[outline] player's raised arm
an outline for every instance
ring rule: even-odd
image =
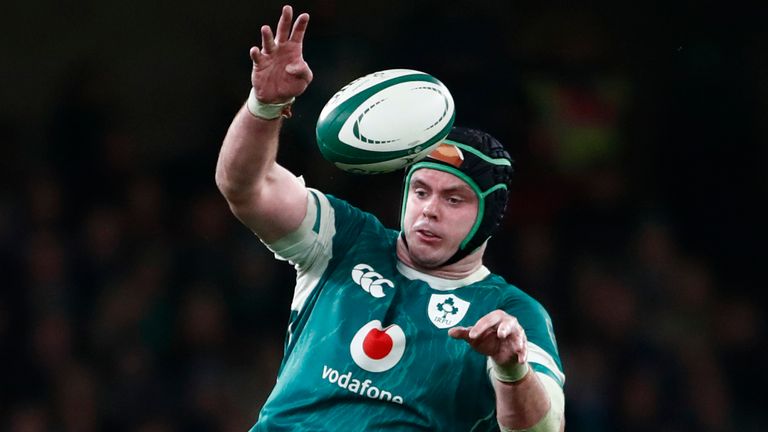
[[[306,190],[302,182],[291,173],[276,162],[279,131],[284,117],[290,116],[290,108],[294,98],[302,94],[312,80],[312,72],[302,56],[303,38],[308,25],[309,15],[304,12],[293,21],[293,9],[289,6],[284,6],[275,33],[267,24],[261,27],[262,47],[251,47],[250,54],[253,64],[251,79],[253,88],[247,102],[234,118],[223,142],[216,168],[216,183],[235,215],[264,241],[274,241],[295,230],[300,224],[306,213]]]

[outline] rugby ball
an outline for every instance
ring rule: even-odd
[[[429,154],[450,131],[455,118],[454,100],[445,85],[429,74],[415,70],[393,69],[376,72],[357,79],[346,85],[330,99],[320,113],[316,128],[317,142],[322,155],[340,169],[354,173],[373,174],[395,171],[416,162]]]

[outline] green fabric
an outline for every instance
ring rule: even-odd
[[[335,219],[331,258],[325,270],[317,276],[311,292],[299,310],[292,311],[285,351],[277,382],[252,431],[410,431],[414,430],[467,431],[499,430],[495,420],[495,397],[487,372],[485,357],[471,349],[466,342],[450,338],[446,333],[451,325],[470,326],[490,311],[500,308],[517,317],[525,329],[530,343],[538,345],[556,360],[554,375],[562,373],[548,315],[542,306],[525,293],[493,274],[466,286],[445,290],[421,280],[407,278],[398,270],[395,249],[398,232],[384,228],[376,218],[353,207],[345,202],[329,196]],[[394,356],[395,347],[370,351],[374,357],[384,354],[371,365],[396,359],[389,369],[371,372],[368,362],[364,368],[354,356],[355,339],[363,327],[377,319],[391,336],[401,328],[404,342],[401,357]],[[362,268],[368,276],[366,281],[358,271],[358,283],[353,278],[353,270]],[[375,286],[383,287],[382,295],[377,297]]]

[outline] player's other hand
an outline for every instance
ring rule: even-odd
[[[253,46],[250,50],[250,56],[253,62],[251,80],[257,99],[265,103],[279,103],[284,102],[303,93],[313,78],[312,72],[303,58],[303,39],[308,25],[309,17],[308,13],[301,13],[293,23],[293,10],[291,6],[285,5],[283,9],[274,35],[269,25],[262,25],[261,30],[262,44],[261,48]]]
[[[527,358],[527,338],[524,330],[516,318],[501,310],[494,310],[481,318],[471,327],[454,327],[448,330],[449,336],[466,341],[475,351],[490,357],[498,365],[505,366],[525,362]]]

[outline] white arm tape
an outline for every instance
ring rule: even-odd
[[[522,429],[515,429],[507,428],[499,424],[501,432],[556,432],[560,430],[562,419],[564,412],[564,395],[561,387],[550,377],[541,373],[536,373],[550,398],[550,408],[540,421],[535,425],[530,428]]]
[[[529,373],[530,367],[527,362],[521,363],[516,363],[511,366],[503,367],[497,364],[489,357],[488,361],[490,365],[490,373],[492,377],[499,381],[507,383],[513,383],[521,380]]]
[[[272,120],[284,116],[284,111],[285,107],[290,106],[296,100],[293,97],[286,102],[273,104],[263,103],[257,99],[254,88],[251,88],[246,104],[248,111],[254,116],[266,120]]]

